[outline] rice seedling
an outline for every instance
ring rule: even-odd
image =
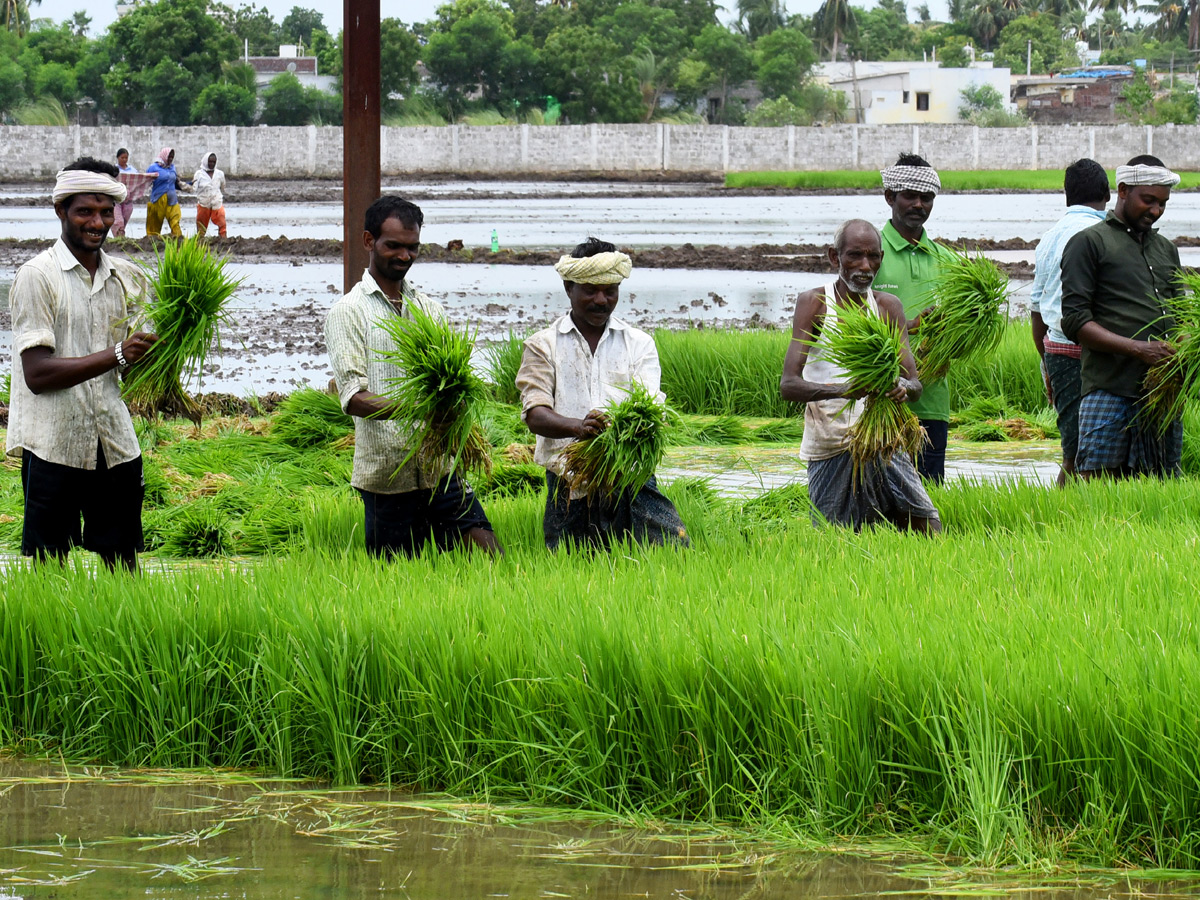
[[[604,411],[608,419],[608,427],[597,436],[573,442],[564,449],[564,479],[572,491],[581,491],[590,498],[601,497],[613,498],[636,494],[653,474],[661,459],[667,443],[668,426],[672,423],[673,414],[639,382],[633,382],[625,397],[608,405]]]
[[[183,384],[199,377],[208,354],[217,341],[219,325],[227,318],[225,306],[241,282],[225,271],[227,260],[213,255],[206,243],[194,237],[181,241],[168,241],[156,253],[156,268],[147,271],[152,295],[145,306],[144,315],[158,340],[139,362],[127,371],[124,382],[124,395],[131,404],[156,413],[166,407],[179,408],[186,417],[199,425],[201,410]]]
[[[800,418],[775,419],[764,423],[754,429],[751,435],[752,440],[762,442],[795,443],[800,441],[803,436],[803,422]]]
[[[341,409],[340,402],[336,396],[310,388],[302,388],[288,395],[280,405],[271,421],[271,436],[293,447],[305,448],[328,443],[354,433],[353,419]]]
[[[484,351],[485,359],[485,370],[492,389],[493,395],[498,402],[509,404],[520,404],[520,394],[516,386],[516,377],[523,357],[525,341],[529,333],[509,332],[508,337],[489,343]]]
[[[7,406],[10,402],[11,374],[5,374],[0,377],[0,403]]]
[[[1200,400],[1200,292],[1200,274],[1191,269],[1180,273],[1178,280],[1182,289],[1180,293],[1164,301],[1170,323],[1166,337],[1175,348],[1175,354],[1150,368],[1145,377],[1143,386],[1144,398],[1141,413],[1149,424],[1162,434],[1177,420],[1181,418],[1189,401]]]
[[[671,429],[668,435],[669,442],[674,445],[704,444],[709,445],[730,445],[749,442],[752,438],[750,429],[738,416],[725,415],[710,419],[681,419],[676,428]]]
[[[414,459],[423,469],[448,475],[458,470],[479,470],[485,472],[491,469],[490,446],[481,424],[488,398],[488,388],[472,367],[473,338],[465,332],[456,332],[445,322],[435,318],[415,305],[410,307],[410,317],[393,316],[379,323],[397,349],[380,354],[383,359],[397,366],[399,374],[388,382],[386,396],[399,410],[393,418],[399,427],[410,434],[410,448],[401,466]]]
[[[528,463],[526,464],[501,464],[495,466],[490,474],[477,488],[483,496],[509,497],[527,493],[537,494],[543,492],[546,484],[545,469],[539,465]]]
[[[953,361],[986,357],[996,349],[1004,335],[1007,319],[1001,308],[1008,296],[1008,279],[995,264],[981,254],[973,255],[956,253],[952,261],[943,263],[937,280],[928,295],[927,305],[934,307],[921,317],[914,354],[921,380],[927,383],[945,378]]]
[[[780,398],[778,386],[789,338],[787,333],[776,330],[724,330],[697,329],[686,331],[656,330],[655,337],[662,368],[662,389],[672,406],[682,413],[786,418],[796,415],[797,406]]]
[[[233,547],[233,542],[228,515],[210,501],[196,501],[172,511],[168,521],[162,543],[163,549],[170,555],[187,558],[207,558],[231,555]]]
[[[849,430],[849,447],[856,476],[863,465],[880,459],[887,460],[897,451],[914,456],[925,440],[924,431],[908,405],[888,398],[884,395],[895,386],[903,373],[903,334],[893,324],[857,305],[838,306],[836,321],[827,324],[815,345],[823,347],[827,360],[846,371],[853,389],[868,392],[861,413]]]

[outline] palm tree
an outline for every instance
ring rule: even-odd
[[[1137,9],[1138,12],[1148,14],[1154,17],[1153,30],[1161,39],[1166,39],[1177,33],[1182,31],[1184,7],[1179,0],[1158,0],[1158,2],[1151,2],[1140,4]]]
[[[738,0],[738,18],[735,26],[751,41],[786,25],[786,14],[781,0]]]
[[[992,42],[1003,27],[1006,14],[1000,0],[978,0],[970,14],[970,28],[985,50],[990,50]]]
[[[634,75],[637,78],[645,109],[644,122],[649,122],[657,110],[659,100],[668,85],[667,73],[663,67],[648,47],[642,55],[632,58]]]
[[[855,14],[847,0],[825,0],[812,18],[815,30],[831,47],[831,62],[837,59],[839,45],[843,37],[854,32],[857,26]]]
[[[1090,37],[1086,10],[1081,8],[1074,8],[1059,16],[1064,38],[1073,41],[1088,41]]]
[[[5,28],[10,31],[15,31],[18,37],[22,37],[28,31],[30,24],[30,15],[27,0],[0,0]],[[40,0],[33,0],[34,3],[40,3]]]

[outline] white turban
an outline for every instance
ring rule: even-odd
[[[884,189],[897,192],[908,190],[920,193],[930,193],[937,194],[941,188],[940,178],[934,168],[926,166],[916,166],[897,165],[881,170]]]
[[[632,270],[632,260],[627,254],[620,252],[603,252],[592,256],[579,258],[563,255],[555,266],[556,271],[564,281],[591,284],[618,284],[630,275]]]
[[[113,197],[115,203],[121,203],[126,199],[127,188],[116,179],[106,174],[82,170],[64,170],[58,172],[55,186],[52,196],[52,202],[56,204],[70,196],[82,193],[101,194]]]
[[[1116,170],[1116,181],[1118,185],[1123,184],[1131,186],[1162,186],[1173,187],[1180,183],[1181,179],[1179,175],[1164,167],[1149,165],[1139,164],[1118,166]]]

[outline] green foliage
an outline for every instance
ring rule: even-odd
[[[315,86],[304,87],[303,102],[308,112],[309,124],[338,126],[342,124],[343,108],[343,101],[340,94],[332,94]]]
[[[310,388],[293,391],[280,405],[272,420],[270,436],[293,447],[304,449],[330,443],[354,433],[353,419],[342,410],[337,396]]]
[[[817,61],[816,51],[808,37],[796,28],[779,28],[760,38],[754,45],[753,56],[758,85],[764,96],[769,99],[786,97],[792,99],[798,96],[800,89],[810,76],[812,68]]]
[[[227,125],[248,126],[253,124],[257,103],[255,94],[238,85],[222,82],[209,85],[197,96],[190,109],[191,120],[196,124],[209,125]]]
[[[280,29],[267,7],[258,7],[252,2],[234,8],[218,6],[213,9],[213,13],[221,19],[226,27],[234,36],[239,47],[248,47],[249,54],[256,56],[272,55],[278,52],[278,47],[282,42]]]
[[[878,5],[868,10],[854,8],[854,14],[858,25],[857,32],[850,41],[851,50],[858,59],[869,60],[892,59],[896,60],[915,59],[920,57],[914,27],[908,24],[907,13],[903,0],[882,0]]]
[[[545,72],[545,89],[560,101],[563,116],[574,124],[590,122],[638,122],[644,118],[644,105],[640,86],[633,72],[631,61],[623,55],[615,42],[591,28],[576,26],[557,30],[548,37],[541,56]]]
[[[1055,19],[1047,15],[1028,15],[1015,18],[1005,26],[1000,35],[994,58],[994,65],[1008,67],[1015,73],[1024,73],[1026,68],[1028,41],[1032,41],[1031,69],[1033,73],[1049,73],[1079,66],[1079,59],[1072,41],[1065,40]]]
[[[693,59],[702,62],[710,74],[708,87],[721,89],[722,109],[729,106],[729,90],[741,84],[754,75],[754,59],[744,35],[732,33],[722,26],[712,24],[705,27],[693,40]],[[801,53],[800,42],[794,41],[787,51],[794,55]]]
[[[448,475],[465,470],[487,470],[491,468],[490,449],[482,425],[488,398],[488,387],[475,372],[472,363],[474,340],[470,334],[453,330],[443,319],[434,316],[418,306],[410,304],[407,317],[391,316],[378,323],[391,339],[396,349],[382,352],[379,358],[396,366],[398,374],[387,381],[386,397],[396,408],[391,417],[401,432],[410,435],[408,451],[400,466],[414,460],[423,471]]]
[[[1150,83],[1144,69],[1135,67],[1133,78],[1122,89],[1118,114],[1123,118],[1136,124],[1158,125],[1171,123],[1182,124],[1195,124],[1200,107],[1194,87],[1178,82],[1165,95],[1161,95]]]
[[[299,126],[308,124],[311,116],[305,97],[305,90],[297,76],[289,72],[284,72],[274,77],[262,93],[262,103],[261,120],[264,124],[279,126]]]
[[[222,66],[222,82],[239,87],[255,95],[257,91],[256,75],[252,66],[239,62],[227,63]]]
[[[381,89],[385,100],[392,94],[407,96],[420,81],[416,68],[421,49],[416,35],[396,18],[386,18],[380,22],[381,66],[380,71]]]
[[[962,101],[959,111],[960,120],[982,127],[1018,127],[1028,123],[1026,116],[1019,110],[1010,111],[1005,108],[1004,98],[991,84],[972,84],[962,89],[960,93]]]
[[[942,263],[938,276],[925,301],[932,309],[922,315],[919,328],[914,334],[916,342],[914,353],[921,382],[928,383],[945,378],[953,362],[961,360],[984,358],[995,350],[1003,336],[1007,323],[1008,279],[993,262],[979,253],[974,256],[964,253]]]
[[[64,105],[72,103],[78,97],[78,89],[74,70],[66,65],[56,62],[42,65],[37,71],[34,82],[34,94],[39,97],[52,97]]]
[[[712,330],[704,329],[684,331],[657,330],[655,334],[662,370],[662,389],[672,406],[681,412],[717,415],[745,415],[785,418],[795,415],[797,407],[779,397],[779,382],[789,338],[786,332],[775,330],[758,331]]]
[[[279,30],[282,37],[289,43],[303,44],[307,46],[311,45],[313,32],[324,31],[323,15],[315,9],[293,6],[288,14],[280,24]]]
[[[967,36],[951,35],[937,48],[937,54],[939,66],[945,68],[967,68],[973,58],[966,48],[975,46],[973,39]]]
[[[185,558],[208,558],[231,555],[233,543],[228,515],[210,501],[197,501],[174,510],[169,517],[162,549],[173,556]]]
[[[513,404],[520,403],[520,394],[516,386],[516,376],[522,361],[527,333],[510,332],[507,337],[491,343],[485,350],[486,371],[493,395],[500,402]]]
[[[144,73],[142,81],[146,91],[145,105],[156,113],[161,123],[169,125],[183,125],[189,122],[191,106],[201,79],[194,76],[180,64],[169,58],[163,58],[155,67]]]
[[[130,367],[124,378],[124,395],[132,403],[157,410],[165,404],[177,404],[195,421],[199,422],[200,412],[180,381],[189,381],[202,371],[204,362],[217,339],[218,326],[226,317],[225,307],[240,283],[225,271],[226,259],[215,258],[206,243],[194,236],[182,241],[167,241],[157,255],[155,269],[147,270],[152,296],[145,305],[145,316],[158,340],[136,365]]]
[[[26,102],[11,111],[11,116],[14,122],[19,125],[56,126],[64,126],[69,124],[69,119],[61,103],[53,97],[49,97]]]
[[[564,479],[572,491],[581,491],[590,499],[596,497],[615,498],[635,495],[654,474],[666,448],[668,427],[673,421],[673,414],[639,382],[633,382],[627,389],[627,396],[612,402],[603,410],[608,420],[607,427],[597,435],[572,442],[563,451]]]
[[[746,117],[746,125],[753,127],[773,127],[789,125],[798,125],[805,126],[811,124],[812,119],[807,111],[796,106],[787,97],[776,99],[768,99],[763,101],[751,110]]]
[[[1193,270],[1186,270],[1179,275],[1181,292],[1163,302],[1171,319],[1171,327],[1165,336],[1175,347],[1175,354],[1149,368],[1144,381],[1146,418],[1164,434],[1171,424],[1182,417],[1188,403],[1200,400],[1200,296],[1196,292],[1200,287],[1200,275]]]
[[[21,66],[15,61],[11,59],[0,57],[0,113],[10,112],[21,103],[25,95],[25,73]]]

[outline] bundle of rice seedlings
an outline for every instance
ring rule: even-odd
[[[604,411],[609,421],[608,427],[598,435],[569,444],[563,452],[565,467],[564,479],[571,490],[584,493],[590,501],[594,497],[614,498],[636,494],[655,472],[667,444],[668,426],[674,423],[675,415],[642,385],[635,382],[629,388],[625,397],[608,405]]]
[[[228,516],[210,501],[192,503],[170,512],[162,542],[162,549],[169,555],[186,558],[207,558],[230,555],[233,545]]]
[[[903,335],[895,325],[859,306],[839,306],[836,320],[827,326],[816,343],[822,347],[828,360],[846,371],[854,389],[869,392],[861,414],[849,431],[850,448],[855,478],[865,463],[888,460],[898,451],[914,456],[925,440],[924,430],[908,405],[888,398],[884,394],[893,388],[903,373]]]
[[[456,332],[442,319],[433,317],[414,304],[409,318],[394,316],[379,323],[394,342],[395,350],[382,352],[381,358],[397,367],[400,374],[387,381],[386,398],[396,404],[399,411],[393,418],[410,436],[409,451],[401,466],[414,459],[423,470],[447,476],[460,469],[491,472],[491,445],[482,426],[488,404],[489,388],[472,367],[473,337],[465,332]]]
[[[225,306],[241,282],[225,271],[227,259],[213,256],[204,242],[192,237],[182,241],[167,241],[156,255],[156,267],[146,270],[152,294],[143,311],[150,330],[157,334],[158,340],[140,361],[126,373],[124,395],[132,406],[156,413],[165,408],[177,409],[198,425],[202,411],[185,390],[184,382],[199,376],[210,349],[217,342],[219,325],[228,319]]]
[[[288,395],[279,406],[272,420],[270,433],[272,437],[299,450],[334,441],[353,433],[354,427],[352,418],[342,410],[338,397],[312,388],[302,388]]]
[[[520,394],[516,386],[516,377],[523,358],[525,340],[529,333],[510,332],[506,337],[488,345],[485,350],[486,372],[495,399],[505,404],[516,404],[520,402]]]
[[[1179,274],[1178,281],[1183,290],[1179,295],[1164,301],[1169,319],[1174,320],[1165,337],[1175,348],[1176,353],[1148,369],[1143,384],[1143,400],[1140,414],[1160,435],[1164,435],[1173,422],[1182,417],[1189,401],[1200,399],[1200,292],[1200,273],[1193,270]]]
[[[945,378],[954,360],[985,357],[996,349],[1004,335],[1007,318],[1001,307],[1008,297],[1008,279],[994,263],[981,255],[955,254],[953,260],[943,264],[937,281],[927,296],[927,305],[934,308],[922,318],[917,334],[919,339],[914,351],[919,377],[925,384]]]

